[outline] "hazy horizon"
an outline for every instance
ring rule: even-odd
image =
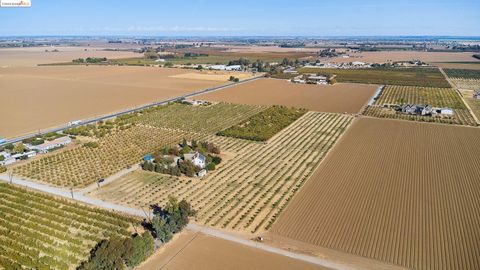
[[[240,4],[216,0],[197,0],[152,2],[142,6],[131,2],[108,1],[74,1],[32,0],[32,8],[0,8],[0,36],[159,36],[174,37],[197,36],[272,36],[358,37],[405,36],[432,36],[479,37],[480,33],[478,29],[480,5],[479,1],[466,0],[454,1],[440,0],[413,1],[407,0],[391,2],[375,0],[365,1],[342,0],[324,3],[317,1],[302,0],[293,2],[289,1],[244,1]]]

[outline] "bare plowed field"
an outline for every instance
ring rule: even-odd
[[[143,264],[138,267],[138,270],[155,270],[159,269],[174,270],[194,269],[199,270],[223,270],[227,269],[244,270],[256,269],[271,270],[295,270],[299,269],[306,270],[326,270],[327,268],[279,255],[271,253],[225,240],[197,233],[187,231],[183,233],[176,239],[167,245],[155,254]]]
[[[223,82],[206,80],[173,78],[170,76],[193,72],[185,70],[137,67],[66,66],[60,67],[48,67],[14,68],[0,69],[0,95],[3,102],[0,108],[0,137],[11,137],[63,124],[74,120],[88,118],[144,104],[177,96],[187,93],[221,84]]]
[[[236,103],[258,105],[283,105],[309,109],[314,111],[344,113],[358,113],[363,106],[367,103],[371,96],[375,93],[377,86],[372,85],[341,83],[333,85],[312,85],[294,84],[284,80],[270,79],[262,79],[247,84],[243,84],[227,89],[206,94],[199,97],[199,99]]]
[[[140,56],[141,54],[125,51],[104,51],[103,48],[81,47],[65,47],[41,47],[19,48],[4,48],[0,49],[0,68],[8,67],[29,66],[35,66],[38,64],[42,64],[64,62],[69,62],[76,58],[97,57],[105,57],[108,59],[122,58]],[[55,52],[52,50],[58,50]]]
[[[286,209],[272,229],[273,233],[309,243],[414,269],[480,269],[480,169],[480,130],[475,128],[415,123],[389,120],[361,118],[357,120]]]

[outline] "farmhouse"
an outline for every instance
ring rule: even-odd
[[[27,159],[36,156],[37,153],[35,151],[31,151],[20,153],[13,154],[13,155],[9,153],[4,151],[5,152],[0,152],[0,156],[4,156],[4,160],[0,161],[0,165],[9,165],[14,163],[20,160]]]
[[[308,77],[307,76],[306,82],[309,84],[320,84],[325,85],[329,82],[327,82],[327,78],[326,76],[316,75],[312,75]]]
[[[194,152],[192,153],[184,154],[184,159],[187,160],[191,161],[194,165],[199,167],[203,169],[206,165],[206,160],[205,156],[204,156],[198,152]]]
[[[453,109],[449,108],[440,108],[432,107],[431,105],[413,104],[406,104],[399,106],[396,110],[404,114],[416,115],[429,116],[435,115],[446,116],[452,116],[455,114],[454,113]]]
[[[288,67],[282,71],[284,72],[282,73],[289,74],[296,74],[299,72],[297,71],[296,71],[294,67]]]
[[[476,90],[475,92],[474,90],[473,98],[475,99],[479,99],[480,101],[480,90]]]
[[[6,159],[8,158],[12,155],[11,154],[5,151],[1,151],[3,152],[0,152],[0,156],[3,156],[5,160]]]
[[[34,146],[30,146],[28,147],[32,150],[35,150],[41,153],[46,153],[50,150],[67,145],[71,143],[72,141],[70,137],[66,136],[60,138],[58,138],[51,141],[47,141],[42,144]]]
[[[225,69],[227,71],[242,71],[242,66],[240,65],[229,65],[231,66],[226,66]]]
[[[201,100],[200,100],[187,99],[183,100],[183,102],[191,105],[194,106],[204,105],[208,105],[209,103],[209,102]]]
[[[305,81],[307,80],[303,79],[303,75],[298,75],[300,76],[297,76],[292,79],[291,78],[291,82],[296,83],[304,84],[307,82]]]

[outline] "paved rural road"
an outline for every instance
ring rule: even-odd
[[[259,75],[254,77],[243,80],[237,83],[232,82],[219,86],[209,88],[184,95],[160,101],[147,104],[131,109],[129,109],[118,112],[84,120],[83,119],[80,125],[92,124],[99,121],[108,119],[133,112],[145,109],[151,107],[166,104],[182,98],[188,98],[224,89],[232,86],[241,84],[256,80],[263,78],[263,75]],[[0,144],[0,146],[6,144],[19,142],[26,139],[36,136],[46,134],[52,132],[59,132],[69,128],[68,124],[64,124],[66,125],[58,126],[53,128],[42,130],[38,132],[29,134],[6,140],[6,142]]]
[[[187,225],[187,229],[233,242],[247,246],[263,250],[267,252],[273,253],[318,265],[335,269],[349,270],[353,268],[338,264],[316,257],[296,253],[266,245],[261,243],[246,239],[212,228],[191,223]],[[138,209],[116,204],[93,198],[83,195],[84,190],[81,190],[81,192],[73,191],[73,199],[78,201],[84,203],[99,207],[104,208],[147,219],[151,219],[152,215],[151,211],[147,210],[148,212]],[[72,191],[64,189],[48,186],[48,185],[22,179],[14,176],[12,180],[15,185],[27,187],[36,190],[48,193],[65,198],[72,199]],[[0,181],[6,182],[10,182],[9,175],[5,174],[0,174]]]

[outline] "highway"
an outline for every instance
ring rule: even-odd
[[[254,77],[246,79],[236,83],[232,82],[222,85],[213,87],[198,91],[164,100],[146,104],[141,106],[117,112],[83,120],[81,120],[81,124],[75,126],[78,126],[95,123],[102,120],[106,120],[112,118],[122,115],[142,110],[147,108],[166,104],[177,100],[183,98],[189,98],[207,93],[216,91],[224,89],[232,86],[249,82],[260,79],[264,75],[259,75]],[[13,138],[8,139],[4,142],[0,143],[0,146],[12,143],[16,143],[26,139],[31,138],[35,136],[46,134],[52,132],[59,132],[72,127],[66,124],[55,127],[47,129]]]

